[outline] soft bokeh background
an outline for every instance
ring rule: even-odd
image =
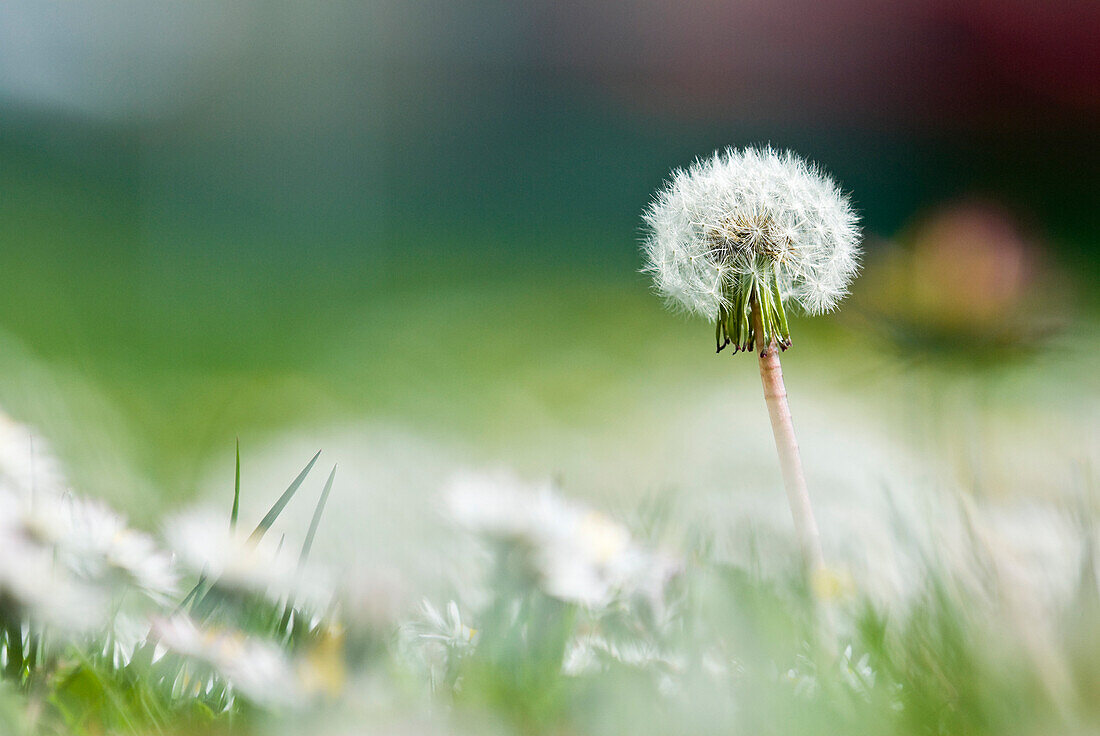
[[[624,505],[667,492],[733,506],[739,490],[762,489],[783,504],[753,360],[713,354],[711,326],[667,314],[638,272],[639,214],[669,170],[721,146],[771,142],[821,162],[850,191],[867,227],[866,270],[838,315],[794,322],[795,347],[783,358],[809,474],[827,517],[842,517],[865,488],[957,487],[996,499],[1082,493],[1095,486],[1100,438],[1096,279],[1100,269],[1100,6],[1087,0],[923,0],[910,3],[664,0],[612,3],[396,1],[340,2],[95,0],[67,3],[10,0],[0,5],[0,404],[52,440],[83,488],[116,501],[141,523],[198,497],[230,499],[234,438],[241,437],[247,509],[259,510],[319,448],[342,468],[331,525],[357,528],[369,518],[380,550],[422,510],[399,499],[433,491],[456,468],[504,465],[530,477],[557,477],[568,491]]]

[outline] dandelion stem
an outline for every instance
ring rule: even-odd
[[[817,524],[813,514],[787,399],[779,356],[779,346],[773,334],[769,336],[766,345],[762,308],[755,293],[751,298],[751,317],[755,333],[755,346],[759,356],[760,373],[785,487],[805,565],[811,574],[824,569],[824,561]]]

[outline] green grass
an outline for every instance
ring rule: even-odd
[[[372,732],[392,728],[434,733],[589,734],[745,733],[793,736],[842,733],[911,736],[945,733],[998,736],[1095,733],[1100,717],[1092,692],[1099,679],[1100,604],[1094,570],[1087,562],[1073,593],[1038,619],[1021,618],[1019,597],[982,547],[971,547],[977,566],[928,549],[908,597],[884,603],[856,587],[823,597],[812,595],[795,568],[762,573],[764,560],[724,561],[702,535],[693,547],[681,548],[682,567],[656,597],[627,590],[606,607],[584,608],[550,597],[524,572],[529,549],[522,544],[495,545],[496,565],[488,558],[478,565],[484,584],[478,603],[462,603],[464,622],[475,629],[429,640],[440,630],[422,624],[411,609],[398,620],[365,624],[349,609],[330,613],[288,636],[286,650],[306,663],[326,649],[326,631],[339,620],[338,668],[349,672],[335,690],[310,694],[303,704],[257,703],[228,696],[220,679],[204,694],[187,694],[188,664],[173,656],[151,663],[139,656],[123,667],[97,651],[95,641],[57,649],[17,684],[9,679],[0,690],[0,723],[9,734],[267,734]],[[218,597],[212,586],[213,606],[195,605],[205,619],[267,635],[287,629],[287,619],[260,598]],[[562,669],[574,645],[599,641],[584,666]],[[679,534],[666,510],[649,519],[651,535]]]
[[[239,436],[247,452],[286,431],[313,431],[368,419],[470,444],[488,457],[542,455],[533,466],[553,468],[558,442],[572,433],[632,434],[641,418],[708,390],[751,391],[754,371],[746,362],[711,355],[711,327],[666,314],[639,273],[634,234],[563,220],[560,231],[491,228],[462,221],[449,231],[418,231],[412,223],[385,236],[314,243],[293,234],[259,242],[251,231],[210,222],[169,223],[144,210],[125,176],[90,179],[87,172],[55,170],[23,162],[4,176],[0,222],[0,407],[40,427],[57,445],[83,487],[150,519],[159,507],[192,497]],[[860,318],[859,304],[848,304],[837,318],[793,320],[795,347],[783,357],[799,417],[799,385],[861,407],[873,422],[899,422],[897,397],[925,391],[917,420],[923,422],[945,392],[982,397],[998,429],[1026,422],[1078,423],[1100,396],[1100,380],[1089,367],[1099,341],[1092,313],[1085,311],[1049,349],[1008,362],[967,362],[967,346],[897,352]]]
[[[231,452],[239,436],[244,454],[285,432],[308,436],[365,420],[427,436],[474,464],[508,463],[536,476],[563,474],[570,492],[633,511],[637,536],[670,546],[685,563],[662,616],[635,599],[598,614],[552,599],[537,587],[491,576],[461,609],[477,640],[449,644],[436,679],[397,626],[417,617],[411,605],[383,626],[349,623],[335,655],[351,674],[342,692],[304,710],[282,713],[224,699],[180,697],[166,677],[116,666],[90,645],[67,648],[33,680],[0,683],[0,727],[16,735],[32,721],[37,733],[295,733],[384,728],[417,733],[619,734],[634,733],[1074,735],[1098,731],[1100,615],[1093,570],[1085,563],[1071,597],[1029,619],[1021,614],[1013,590],[976,551],[978,580],[931,556],[917,570],[912,599],[884,603],[863,579],[835,601],[816,602],[796,573],[776,560],[730,560],[716,530],[741,534],[730,512],[753,484],[778,492],[752,360],[712,355],[712,328],[667,314],[635,272],[632,242],[620,233],[584,232],[472,236],[403,233],[387,241],[389,256],[350,247],[342,258],[312,257],[308,242],[277,243],[268,262],[255,262],[261,248],[215,231],[150,240],[117,200],[75,181],[15,181],[0,204],[0,405],[49,436],[87,494],[110,498],[146,527],[205,490],[212,464],[224,460],[224,508],[236,511]],[[1100,405],[1096,321],[1086,311],[1037,351],[978,362],[961,344],[932,352],[878,339],[855,304],[835,319],[791,320],[796,345],[783,358],[815,494],[873,482],[904,498],[941,484],[980,501],[1035,499],[1086,508],[1096,487],[1095,417]],[[649,658],[643,663],[597,651],[595,669],[576,675],[561,672],[567,645],[593,634]],[[223,609],[229,623],[286,630],[286,613],[252,602]],[[891,466],[877,454],[889,441],[914,454],[916,468]],[[372,519],[350,518],[310,525],[320,545],[340,521],[367,535]],[[787,541],[751,524],[763,549],[782,549]],[[306,632],[302,654],[329,646],[318,632]],[[482,558],[456,546],[465,568],[477,570]],[[708,525],[687,523],[703,503]],[[340,501],[344,471],[328,489]],[[610,256],[590,256],[608,238]]]

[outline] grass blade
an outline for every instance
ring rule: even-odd
[[[236,443],[235,483],[234,490],[234,498],[231,513],[230,528],[233,532],[236,528],[239,510],[241,471],[240,460],[240,445],[238,436]]]
[[[314,539],[330,492],[333,484],[337,466],[334,465],[324,486],[315,508],[306,537],[303,544],[298,565],[301,565],[305,563],[311,550]]]
[[[335,464],[326,482],[316,505],[306,537],[301,550],[298,567],[300,574],[309,555],[320,521],[325,506],[333,484],[337,466]],[[289,630],[291,618],[294,611],[295,599],[293,592],[288,598],[277,632],[282,635],[293,637],[293,631]]]
[[[270,527],[272,526],[287,504],[296,492],[312,468],[321,453],[318,451],[270,509],[250,536],[249,541],[254,542],[259,541]]]

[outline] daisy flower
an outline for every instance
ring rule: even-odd
[[[454,477],[446,493],[447,506],[453,519],[466,529],[510,544],[524,551],[539,585],[548,595],[567,602],[593,607],[605,606],[616,593],[647,589],[647,571],[665,569],[652,563],[652,557],[636,545],[625,527],[600,513],[563,499],[548,485],[528,489],[507,475],[468,475]]]
[[[151,536],[128,527],[125,519],[101,502],[71,497],[61,500],[67,514],[65,534],[59,542],[69,566],[87,577],[137,590],[160,603],[166,602],[178,592],[179,577],[169,555],[160,550]]]
[[[177,578],[169,557],[158,549],[151,536],[130,528],[124,518],[99,501],[83,499],[69,491],[60,464],[46,442],[36,437],[34,431],[0,414],[0,542],[7,551],[3,563],[10,597],[30,604],[34,598],[44,605],[51,595],[58,597],[50,607],[61,613],[112,593],[123,594],[134,589],[162,603],[177,592]],[[92,617],[77,613],[64,613],[61,618],[75,618],[86,624]]]
[[[264,595],[277,604],[292,596],[298,601],[311,602],[320,605],[331,596],[330,588],[322,572],[310,568],[307,575],[300,567],[297,551],[269,534],[256,541],[241,529],[230,529],[224,514],[202,509],[183,513],[169,520],[165,526],[165,535],[169,545],[177,554],[179,563],[196,575],[202,575],[221,588]]]
[[[60,463],[54,454],[49,443],[32,428],[15,421],[0,411],[0,486],[22,493],[49,492],[59,494],[69,487]]]
[[[27,500],[9,490],[0,490],[0,619],[10,622],[30,621],[73,633],[93,627],[101,622],[105,611],[103,592],[77,575],[60,559],[52,532],[54,528],[62,528],[62,520],[56,516],[42,513],[42,504],[32,508]]]
[[[240,631],[216,628],[201,628],[190,618],[182,615],[157,620],[153,623],[152,633],[160,647],[206,666],[238,692],[250,700],[270,706],[295,704],[300,696],[291,663],[280,649],[271,643],[247,636]]]
[[[479,638],[478,631],[467,623],[463,618],[457,602],[450,600],[443,613],[428,600],[424,599],[421,604],[419,618],[403,624],[399,630],[399,645],[408,662],[423,669],[434,692],[445,681],[448,668],[455,662],[473,651]]]

